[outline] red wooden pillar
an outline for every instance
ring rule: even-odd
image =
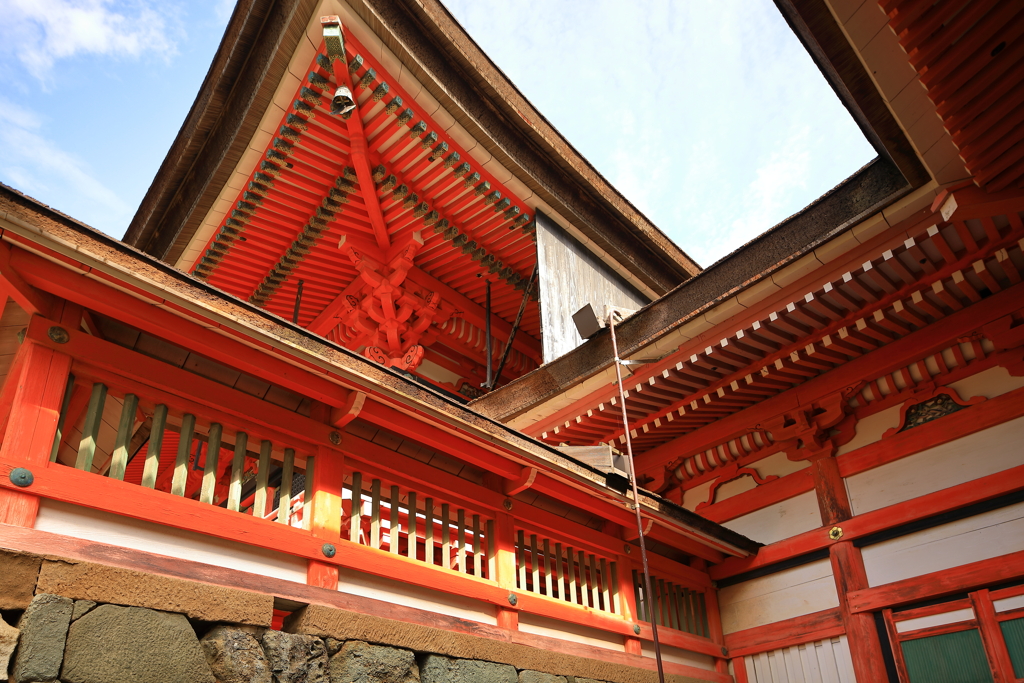
[[[709,634],[712,641],[719,645],[724,657],[726,653],[724,636],[716,588],[713,584],[705,593],[705,605],[707,614]],[[701,558],[693,558],[690,563],[692,568],[707,573],[707,561]],[[728,674],[728,661],[723,658],[716,658],[716,672]]]
[[[516,577],[516,559],[514,521],[512,515],[507,513],[497,513],[495,521],[495,579],[501,587],[507,589],[511,595],[517,588]],[[496,615],[498,627],[518,631],[518,611],[511,606],[507,607],[498,606]]]
[[[623,618],[635,624],[638,620],[639,615],[633,583],[633,564],[631,558],[625,555],[618,555],[616,561],[618,587]],[[638,637],[624,636],[624,651],[629,654],[642,655],[642,643]]]
[[[878,634],[873,616],[868,613],[851,613],[847,597],[850,592],[865,589],[869,587],[860,550],[849,541],[840,541],[830,547],[830,557],[840,604],[840,611],[846,632],[856,679],[863,682],[888,680]]]
[[[341,540],[342,491],[344,479],[344,453],[322,445],[318,450],[313,469],[311,519],[310,529],[313,535],[323,540],[325,548],[329,545],[334,547],[335,554],[343,551]],[[337,591],[339,576],[338,566],[332,563],[316,560],[309,560],[307,570],[307,584]]]
[[[988,590],[984,589],[970,594],[987,658],[994,675],[994,683],[1012,683],[1017,680],[1007,646],[1002,634]]]
[[[829,527],[852,517],[852,510],[845,484],[839,471],[837,459],[831,456],[824,456],[813,459],[811,463],[812,473],[822,524]]]
[[[63,397],[71,364],[71,357],[44,347],[27,340],[19,350],[16,365],[20,365],[20,373],[8,377],[8,382],[16,382],[5,434],[0,450],[0,461],[11,468],[23,467],[33,472],[48,466]],[[0,523],[30,527],[34,526],[39,507],[39,500],[28,486],[24,491],[0,489]]]

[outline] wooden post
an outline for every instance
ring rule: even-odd
[[[855,674],[858,681],[881,681],[888,680],[881,647],[873,616],[869,613],[851,613],[848,600],[848,594],[853,591],[869,588],[860,549],[854,547],[852,541],[840,541],[830,546],[830,557],[840,604],[840,611],[846,632]]]
[[[724,644],[725,642],[716,587],[713,582],[711,587],[706,590],[704,594],[708,631],[708,637],[714,642],[721,647],[723,657],[727,654]],[[707,572],[707,562],[701,558],[693,558],[690,563],[691,567],[703,572]],[[717,673],[728,673],[728,662],[725,658],[716,658],[715,663]]]
[[[336,552],[344,552],[341,536],[342,491],[345,459],[343,453],[322,445],[317,452],[312,485],[311,528],[312,534],[324,542],[335,546]],[[339,571],[337,565],[317,560],[308,560],[307,584],[333,590],[338,589]]]
[[[975,613],[979,624],[979,630],[987,657],[994,674],[994,683],[1011,683],[1017,680],[1007,646],[1002,634],[1001,630],[988,589],[984,589],[970,594]]]
[[[5,436],[0,451],[0,459],[8,461],[23,461],[26,468],[30,470],[48,467],[63,398],[71,365],[71,357],[26,340],[18,355],[24,357],[19,375],[9,377],[8,381],[17,381]],[[0,523],[29,527],[34,526],[39,507],[39,497],[32,495],[30,485],[24,492],[5,489],[0,490]]]
[[[811,470],[821,518],[824,526],[834,525],[852,517],[852,510],[844,481],[839,471],[838,462],[833,456],[823,456],[811,461]]]
[[[517,584],[517,578],[514,520],[510,514],[502,512],[496,515],[495,524],[495,580],[503,588],[507,589],[510,594],[515,592]],[[510,607],[498,606],[497,611],[497,626],[511,630],[518,630],[518,611]]]
[[[618,586],[619,601],[622,611],[622,617],[627,621],[635,624],[638,620],[638,614],[635,591],[633,589],[633,565],[630,557],[626,555],[618,555],[616,563]],[[624,636],[624,648],[626,653],[635,655],[642,656],[642,643],[638,637]]]

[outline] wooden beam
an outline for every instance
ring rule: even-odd
[[[853,517],[842,524],[843,540],[851,540],[954,510],[972,504],[1024,489],[1024,465],[1016,467],[886,507]],[[828,527],[821,527],[765,547],[754,558],[731,558],[709,570],[713,579],[720,580],[830,546],[834,543],[828,536]]]
[[[869,585],[860,549],[853,546],[852,542],[846,540],[837,543],[830,547],[830,557],[836,588],[840,603],[839,610],[845,628],[852,661],[857,681],[885,681],[887,676],[881,645],[873,616],[869,614],[855,614],[850,611],[848,596],[852,591],[865,589]]]
[[[829,638],[845,633],[839,607],[739,631],[725,635],[725,644],[731,657],[745,656]]]
[[[966,564],[871,588],[851,592],[848,597],[851,613],[872,612],[953,594],[972,591],[986,586],[1008,582],[1024,575],[1024,550],[1013,553]]]
[[[0,241],[0,278],[5,286],[4,297],[5,303],[7,295],[11,297],[24,309],[30,314],[50,315],[53,307],[52,296],[28,284],[17,270],[12,263],[12,247],[5,242]]]

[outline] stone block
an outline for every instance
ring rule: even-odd
[[[519,678],[519,683],[566,683],[566,678],[562,676],[558,676],[551,674],[528,670],[520,671]]]
[[[0,551],[0,610],[24,610],[32,600],[34,595],[41,562],[40,557],[5,551]]]
[[[484,661],[449,658],[437,655],[428,655],[423,660],[420,669],[420,680],[424,683],[517,683],[518,679],[516,669],[510,665]]]
[[[61,681],[65,683],[216,683],[195,633],[185,616],[134,607],[125,607],[107,604],[99,606],[71,624],[68,634]]]
[[[259,642],[254,635],[245,630],[222,625],[218,625],[211,630],[200,642],[211,670],[220,683],[271,683],[271,668]]]
[[[45,560],[39,570],[38,591],[56,594],[77,599],[182,613],[193,619],[212,622],[222,622],[269,627],[273,609],[273,596],[87,562]]]
[[[71,599],[49,594],[41,594],[34,597],[19,620],[20,640],[13,668],[14,680],[18,683],[41,681],[51,681],[58,678],[65,647],[65,642],[73,610],[73,603]]]
[[[11,657],[18,643],[19,630],[10,625],[0,617],[0,681],[4,681],[8,680],[8,673]]]
[[[97,606],[96,602],[88,600],[76,600],[74,603],[72,617],[72,621],[79,619]]]
[[[330,661],[330,683],[410,683],[420,681],[420,673],[413,653],[408,650],[370,644],[359,641],[349,641],[344,644],[341,649]]]
[[[328,660],[326,647],[321,639],[314,636],[284,633],[277,631],[266,631],[261,638],[263,649],[272,671],[274,683],[328,683]]]

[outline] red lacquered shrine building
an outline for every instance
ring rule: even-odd
[[[655,626],[666,680],[750,683],[1013,683],[1024,676],[1024,5],[990,0],[777,0],[777,6],[875,149],[878,157],[817,201],[708,269],[702,269],[623,198],[544,120],[435,0],[255,0],[238,4],[200,94],[121,243],[6,187],[0,188],[0,281],[7,295],[0,325],[0,610],[31,642],[33,594],[112,605],[183,614],[193,621],[353,641],[414,653],[417,680],[436,681],[434,658],[492,666],[527,683],[656,681]],[[631,445],[639,497],[615,482]],[[71,658],[79,616],[70,617],[61,676],[79,676]],[[620,395],[607,313],[612,307],[624,388]],[[597,323],[579,333],[572,317],[589,304]],[[644,582],[636,508],[649,558],[650,587]],[[13,654],[12,680],[32,679]]]

